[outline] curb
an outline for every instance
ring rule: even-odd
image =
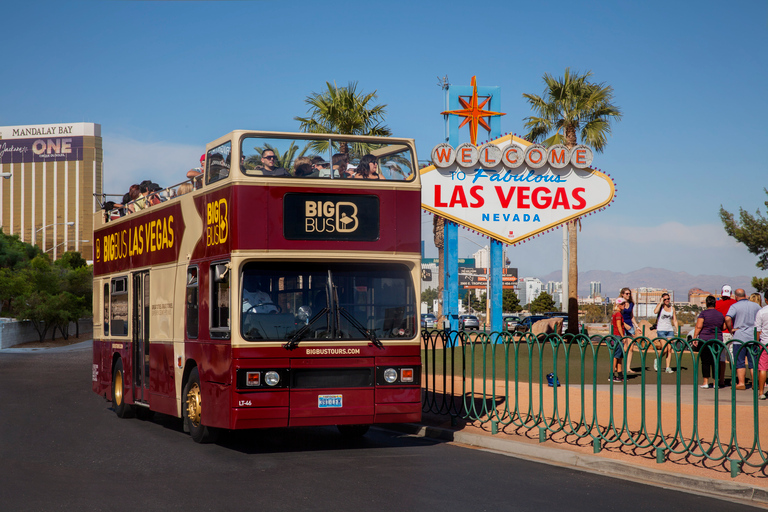
[[[587,454],[581,454],[556,448],[519,442],[509,439],[505,439],[415,424],[396,424],[385,426],[390,430],[415,436],[463,444],[527,460],[574,469],[635,482],[688,493],[718,498],[768,509],[768,488],[739,483],[686,475],[656,469],[633,465],[629,463]]]
[[[24,348],[16,348],[12,347],[0,349],[0,354],[24,353],[47,352],[47,353],[54,352],[54,353],[61,352],[67,352],[77,350],[81,350],[90,349],[92,346],[92,340],[86,340],[81,342],[59,347],[46,347]]]

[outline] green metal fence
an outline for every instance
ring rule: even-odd
[[[580,445],[591,444],[595,453],[609,447],[656,457],[657,462],[663,462],[676,454],[680,460],[722,464],[735,476],[747,467],[763,470],[768,462],[762,444],[768,442],[768,433],[761,436],[761,422],[768,421],[768,403],[759,399],[757,361],[766,349],[755,341],[747,343],[698,340],[698,347],[683,338],[618,337],[612,336],[513,334],[434,330],[422,332],[424,389],[423,412],[481,423],[489,428],[493,434],[509,432]],[[737,392],[734,381],[730,382],[731,370],[739,356],[755,367],[753,388]],[[631,353],[633,374],[623,364],[619,382],[611,378],[613,355],[617,352],[625,356]],[[714,361],[714,389],[700,389],[702,358]],[[665,373],[667,349],[672,373]],[[653,359],[659,359],[659,372],[653,370]],[[719,388],[717,383],[722,380],[731,386]],[[725,370],[719,365],[722,354]]]

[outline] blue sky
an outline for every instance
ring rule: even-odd
[[[294,116],[305,114],[305,96],[323,88],[326,80],[343,85],[356,80],[364,91],[378,90],[379,101],[388,105],[387,122],[395,135],[414,138],[422,160],[443,137],[443,96],[436,79],[447,74],[452,84],[465,85],[477,74],[479,86],[501,86],[503,132],[523,133],[523,118],[531,113],[522,93],[542,94],[544,72],[560,76],[566,67],[593,72],[595,81],[611,84],[624,119],[615,125],[605,153],[596,155],[593,165],[612,175],[617,185],[616,201],[608,210],[584,219],[579,246],[580,269],[627,272],[650,265],[695,274],[766,275],[755,267],[756,258],[724,234],[717,209],[764,211],[768,181],[768,99],[768,3],[749,0],[728,2],[564,1],[478,3],[466,2],[263,1],[223,2],[144,1],[10,2],[3,5],[4,25],[0,38],[4,55],[0,85],[0,125],[94,121],[103,127],[106,192],[123,193],[131,183],[150,177],[165,186],[178,182],[196,163],[206,143],[234,129],[298,131]],[[542,275],[561,268],[560,230],[508,251],[523,276]],[[422,218],[428,256],[437,255],[431,241],[431,219]],[[460,255],[468,255],[478,247],[460,237]],[[483,246],[487,241],[464,230],[462,235]]]

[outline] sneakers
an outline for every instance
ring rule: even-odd
[[[655,358],[653,366],[654,370],[654,371],[658,371],[658,360],[656,359]]]
[[[611,380],[614,382],[625,382],[622,380],[624,379],[619,376],[614,375],[610,380]]]
[[[674,373],[674,372],[670,367],[666,367],[665,373],[670,374]]]
[[[766,394],[763,394],[759,395],[758,399],[761,400],[766,400]]]
[[[711,384],[702,384],[700,387],[700,388],[705,389],[709,389],[715,387]]]

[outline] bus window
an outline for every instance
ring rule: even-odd
[[[111,329],[110,334],[113,336],[128,336],[128,296],[127,277],[112,278],[111,286],[110,307],[111,317],[110,325]]]
[[[242,320],[241,331],[243,338],[250,341],[267,340],[290,340],[306,325],[305,333],[299,333],[304,340],[338,339],[369,339],[372,332],[378,339],[410,339],[417,332],[415,291],[409,270],[402,264],[358,264],[342,263],[324,264],[287,262],[283,263],[260,263],[245,264],[242,277]]]
[[[231,161],[231,142],[227,142],[219,146],[208,151],[206,159],[206,183],[210,184],[225,178],[229,176]]]
[[[198,281],[198,271],[197,267],[189,267],[187,275],[186,294],[186,330],[188,338],[197,338],[199,330],[199,316],[198,312],[199,308]]]
[[[229,285],[230,281],[229,276],[229,263],[224,263],[220,262],[215,264],[211,265],[210,273],[211,287],[211,313],[210,334],[212,338],[228,339],[230,331],[230,310]]]
[[[109,283],[105,283],[103,287],[103,335],[108,337],[109,333],[109,313],[110,287]]]
[[[408,145],[399,143],[379,144],[332,139],[317,135],[308,134],[305,139],[247,136],[241,140],[241,171],[248,176],[296,177],[311,179],[335,179],[352,178],[409,181],[414,179],[417,168],[412,151]],[[270,158],[263,161],[262,154],[266,151]]]

